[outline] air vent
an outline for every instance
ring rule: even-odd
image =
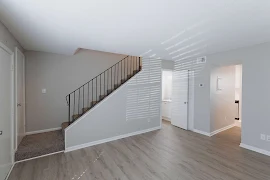
[[[200,57],[198,58],[197,59],[197,64],[206,63],[206,57]]]

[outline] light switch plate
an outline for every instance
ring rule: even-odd
[[[270,142],[270,135],[267,135],[267,139],[266,140]]]
[[[265,134],[261,134],[261,140],[265,140],[266,138]]]
[[[42,89],[42,93],[45,94],[46,93],[46,89]]]

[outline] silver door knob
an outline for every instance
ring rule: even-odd
[[[20,107],[22,105],[19,103],[18,102],[17,107]]]
[[[184,104],[187,104],[187,102],[184,102]]]

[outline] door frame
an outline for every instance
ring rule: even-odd
[[[163,71],[172,71],[172,72],[175,70],[166,68],[161,68],[161,81],[160,79],[161,85],[160,83],[161,88],[160,86],[161,91],[159,92],[161,92],[160,95],[160,128],[162,129],[163,124],[162,123],[162,101],[163,87],[162,88],[163,82]]]
[[[17,80],[18,82],[17,75],[17,69],[18,53],[22,54],[23,56],[23,90],[22,88],[23,94],[23,102],[20,103],[23,103],[23,114],[24,132],[24,136],[26,132],[25,127],[26,124],[25,119],[26,119],[25,112],[25,57],[23,53],[16,47],[15,50],[15,66],[14,70],[15,82],[15,107],[15,134],[14,132],[15,138],[15,144],[14,151],[16,151],[18,146],[18,124],[17,107],[18,102],[17,91]]]
[[[10,63],[11,67],[10,71],[11,75],[11,89],[12,93],[11,98],[11,110],[10,115],[11,113],[11,120],[10,118],[11,124],[11,160],[12,166],[10,170],[11,172],[14,162],[14,157],[15,153],[14,148],[14,125],[15,121],[14,102],[14,95],[15,91],[14,82],[14,54],[6,45],[1,42],[0,43],[0,47],[3,49],[10,55],[11,61]],[[8,177],[9,173],[7,176]]]
[[[188,97],[187,101],[188,105],[187,110],[187,130],[192,131],[194,131],[194,113],[195,105],[194,107],[195,89],[195,71],[193,70],[187,70],[188,72]],[[161,71],[162,72],[161,79],[161,107],[162,105],[162,81],[163,71],[175,71],[174,69],[170,69],[162,68]],[[160,111],[161,117],[161,127],[162,125],[162,106]],[[190,128],[189,124],[190,122],[191,126]],[[192,117],[189,116],[192,115]],[[191,104],[191,108],[190,106]],[[193,84],[190,84],[191,83]],[[173,84],[172,85],[173,87]]]
[[[194,88],[195,84],[195,72],[192,70],[188,70],[188,116],[187,121],[188,121],[187,123],[188,127],[187,125],[187,130],[193,131],[194,129],[194,106],[195,108],[194,100],[195,86]],[[192,126],[189,126],[190,125]]]

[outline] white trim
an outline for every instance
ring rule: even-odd
[[[20,161],[16,161],[15,164],[22,162],[28,161],[31,160],[40,158],[52,155],[64,152],[65,151],[58,151],[56,152],[47,154],[35,157],[27,159],[25,159]]]
[[[108,142],[113,141],[124,138],[132,136],[141,134],[157,130],[161,129],[161,126],[157,126],[159,127],[156,127],[144,130],[138,131],[131,133],[126,134],[113,137],[105,139],[94,141],[87,143],[83,144],[70,147],[66,148],[65,153],[68,152],[84,148],[96,145],[101,144]]]
[[[235,123],[232,124],[227,126],[220,129],[214,131],[210,133],[210,136],[212,136],[221,132],[229,129],[235,126]]]
[[[11,55],[14,53],[10,50],[12,49],[10,49],[4,44],[0,42],[0,47],[2,48]]]
[[[260,153],[265,155],[270,156],[270,151],[264,150],[253,146],[247,145],[243,143],[241,143],[240,146],[241,147],[255,152]]]
[[[167,117],[162,116],[162,120],[167,120],[165,121],[171,122],[171,119]]]
[[[56,127],[58,128],[54,128],[41,130],[36,131],[26,132],[25,135],[29,135],[41,133],[54,131],[62,129],[61,127]]]
[[[15,163],[13,163],[5,179],[6,180],[8,180],[11,173],[15,165]]]
[[[18,123],[17,106],[18,102],[17,91],[18,87],[17,86],[17,74],[18,54],[21,54],[23,57],[23,90],[22,88],[23,96],[23,102],[21,102],[23,105],[23,116],[24,130],[23,134],[24,136],[26,135],[25,130],[25,121],[26,117],[25,106],[25,57],[23,53],[16,47],[15,50],[14,68],[15,84],[15,102],[14,106],[15,116],[15,147],[14,147],[16,152],[18,145]]]
[[[202,131],[201,130],[193,129],[193,132],[204,135],[210,137],[210,133]]]

